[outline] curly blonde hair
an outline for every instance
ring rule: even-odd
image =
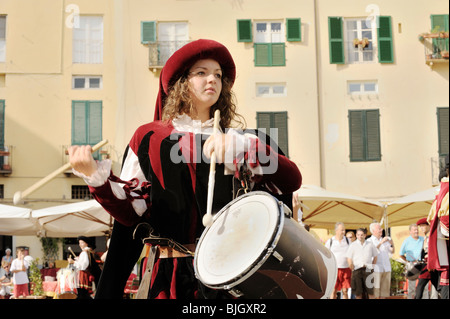
[[[169,89],[168,95],[164,103],[162,114],[162,121],[170,121],[174,119],[179,115],[186,114],[191,116],[196,114],[192,99],[190,95],[189,87],[187,79],[187,73],[178,79]],[[222,79],[222,89],[218,100],[210,109],[210,118],[213,117],[215,110],[220,109],[220,127],[224,130],[231,127],[236,127],[245,128],[246,124],[245,120],[241,115],[236,112],[235,96],[232,90],[232,83],[228,78],[224,77]]]

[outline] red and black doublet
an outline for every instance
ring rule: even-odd
[[[157,121],[138,127],[126,150],[124,160],[130,156],[137,156],[139,168],[146,180],[121,181],[111,174],[104,185],[90,188],[94,197],[115,219],[109,250],[95,298],[122,298],[124,286],[131,271],[140,256],[143,246],[140,238],[133,239],[133,232],[138,223],[147,222],[162,237],[170,238],[182,244],[193,244],[200,237],[204,229],[201,218],[206,212],[210,162],[203,157],[202,147],[208,135],[177,131],[171,123]],[[279,149],[266,138],[251,138],[251,146],[234,164],[238,168],[238,161],[244,161],[249,168],[259,167],[262,174],[252,175],[253,190],[265,190],[278,197],[291,207],[292,193],[301,186],[301,175],[296,165],[283,155]],[[213,297],[215,293],[198,284],[194,274],[193,257],[159,259],[154,263],[152,285],[149,292],[149,298],[190,298]],[[212,210],[215,214],[233,199],[236,177],[224,174],[224,165],[216,165],[214,197]],[[125,194],[124,199],[118,199],[114,194],[110,183],[122,183]],[[135,200],[145,201],[146,210],[137,214],[133,204]],[[269,174],[263,174],[272,163],[277,165],[276,172]],[[268,162],[260,161],[263,155]]]

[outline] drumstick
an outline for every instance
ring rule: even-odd
[[[212,218],[212,207],[213,195],[215,180],[215,173],[216,155],[214,150],[211,154],[210,170],[209,175],[208,185],[207,206],[207,211],[202,220],[204,226],[206,227],[211,226],[213,221]],[[220,110],[216,110],[214,114],[214,120],[213,135],[217,133],[219,125],[220,117]]]
[[[72,254],[75,258],[77,257],[70,246],[69,245],[68,249]]]
[[[23,192],[19,191],[14,194],[13,201],[14,205],[16,205],[21,202],[22,199],[28,196],[35,191],[47,183],[58,175],[71,168],[71,163],[67,163],[61,167],[45,177],[34,184],[25,190]],[[100,142],[92,147],[92,153],[96,151],[109,142],[105,139]]]

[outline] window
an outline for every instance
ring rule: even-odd
[[[278,145],[278,146],[287,157],[288,155],[288,139],[287,116],[287,112],[257,112],[257,126],[259,130],[265,130],[265,133],[271,137]]]
[[[376,81],[350,81],[347,83],[348,95],[367,94],[377,94],[378,92],[378,85]]]
[[[89,190],[89,187],[85,185],[72,185],[72,192],[71,199],[79,199],[88,200],[93,199],[93,197]]]
[[[277,97],[286,96],[287,94],[286,84],[284,83],[257,83],[256,86],[256,96],[259,97]]]
[[[73,76],[72,81],[72,88],[75,89],[101,89],[102,87],[102,76]]]
[[[354,162],[367,161],[381,161],[380,129],[379,116],[379,110],[350,110],[348,115],[349,119],[350,150],[350,161]]]
[[[380,63],[394,63],[391,16],[379,16],[376,23],[371,23],[364,18],[356,19],[345,19],[341,17],[328,17],[330,62],[332,64],[359,63],[379,62]]]
[[[346,57],[347,63],[352,63],[375,62],[375,48],[374,44],[375,40],[374,38],[376,33],[375,24],[365,19],[345,19],[345,33]],[[359,41],[359,44],[355,44]]]
[[[103,63],[103,17],[99,16],[80,16],[80,20],[79,27],[73,29],[73,63],[95,64],[99,64]]]
[[[439,148],[438,152],[440,157],[446,156],[449,152],[449,108],[447,107],[438,107],[437,109],[438,131],[438,140]]]
[[[102,101],[72,101],[72,145],[94,145],[102,140]],[[93,155],[97,160],[99,157],[99,153],[98,151]]]
[[[0,62],[5,62],[6,60],[6,16],[2,15],[4,16],[0,16]]]
[[[189,42],[189,31],[187,22],[166,22],[146,21],[141,21],[141,43],[149,45],[150,51],[150,65],[157,66],[163,66],[170,56],[177,50]]]
[[[293,18],[289,19],[286,19],[286,23],[282,20],[264,21],[256,21],[252,23],[252,21],[248,19],[242,20],[237,20],[237,36],[239,42],[254,42],[254,60],[255,66],[286,66],[285,51],[285,41],[301,41],[301,18]]]

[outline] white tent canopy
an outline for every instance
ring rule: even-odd
[[[341,193],[326,190],[320,187],[311,185],[303,185],[293,196],[297,195],[302,202],[303,223],[316,228],[334,229],[335,222],[343,222],[347,229],[355,229],[361,227],[367,227],[375,220],[380,222],[384,214],[384,205],[380,202],[367,199],[362,197]]]
[[[113,218],[105,211],[97,201],[92,200],[50,207],[33,211],[31,217],[37,219],[40,229],[40,236],[49,237],[76,237],[81,235],[88,236],[102,236],[111,231],[113,222]]]
[[[432,188],[401,197],[387,204],[387,222],[389,227],[396,226],[405,226],[417,222],[421,218],[427,217],[434,200],[439,191],[440,187],[437,186]]]
[[[0,235],[7,235],[12,236],[17,235],[21,236],[32,235],[36,235],[36,226],[31,217],[31,209],[19,207],[0,204]]]

